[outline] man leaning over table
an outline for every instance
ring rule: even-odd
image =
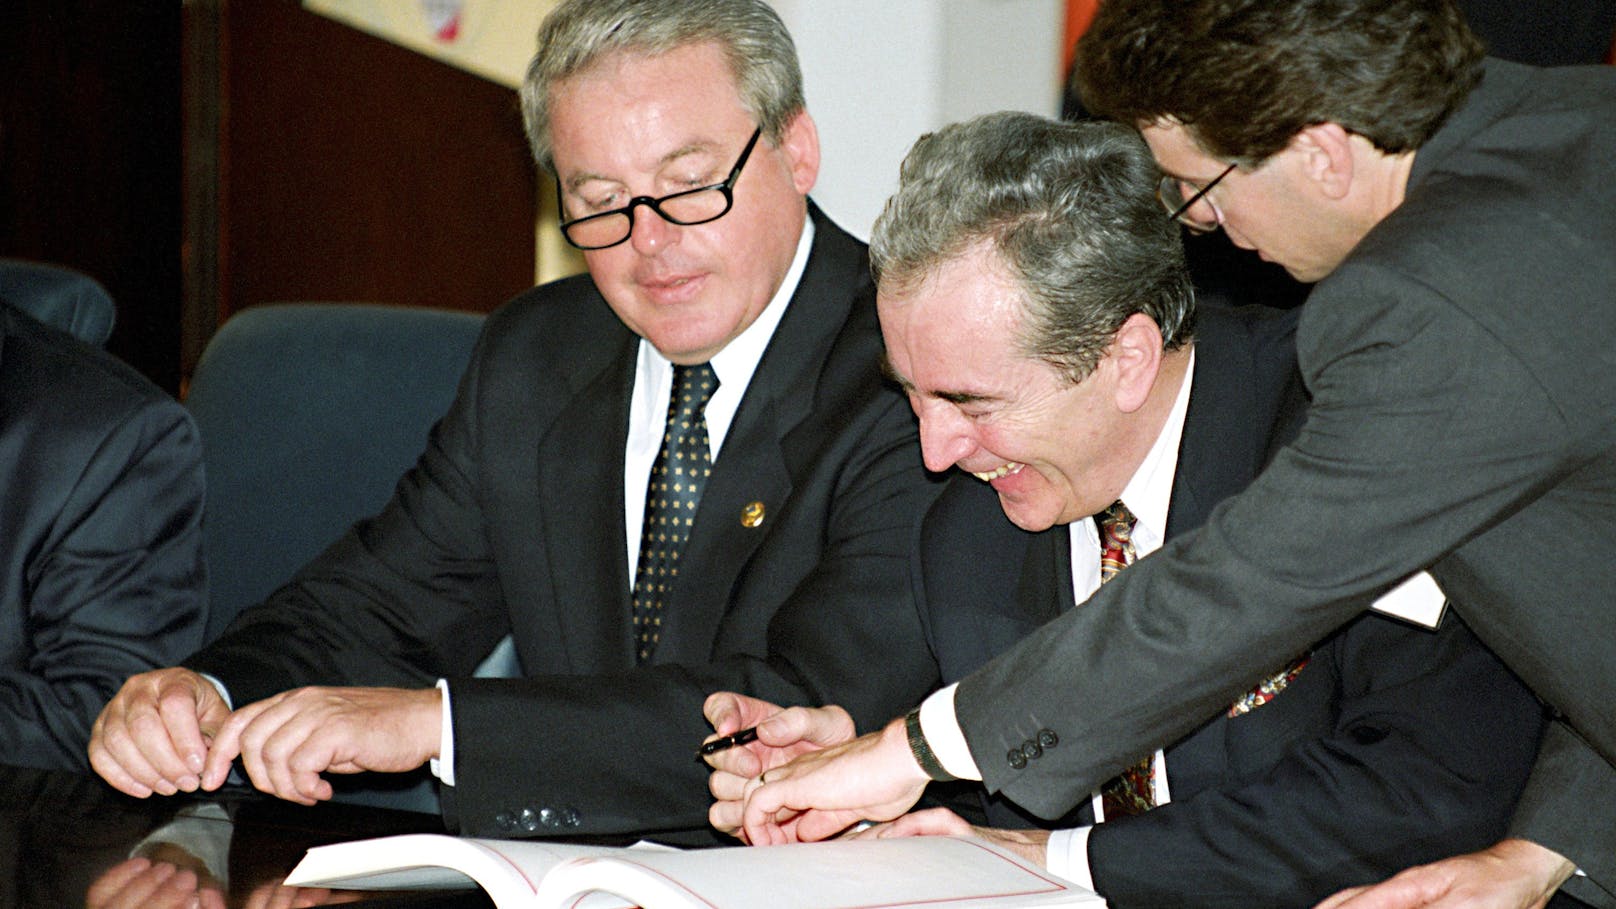
[[[1350,908],[1425,905],[1540,906],[1557,888],[1598,906],[1616,904],[1616,585],[1616,255],[1616,72],[1604,66],[1539,70],[1488,59],[1447,0],[1106,0],[1079,49],[1078,79],[1087,106],[1140,128],[1164,172],[1177,179],[1191,218],[1316,283],[1297,331],[1298,360],[1313,400],[1303,430],[1244,492],[1231,498],[1199,528],[1105,586],[1086,607],[1063,615],[926,705],[913,744],[957,756],[943,765],[1044,816],[1064,812],[1129,754],[1181,734],[1265,671],[1273,653],[1297,649],[1357,615],[1374,597],[1425,569],[1478,636],[1556,712],[1507,837],[1489,848],[1407,871],[1365,893],[1340,895]],[[782,837],[780,808],[829,810],[798,822],[823,830],[845,817],[896,816],[926,784],[901,721],[872,737],[771,777],[746,805],[747,831],[760,841]],[[1048,728],[1061,744],[1019,768],[1007,754]]]
[[[945,681],[955,681],[1129,569],[1125,565],[1200,525],[1219,502],[1249,484],[1273,449],[1295,435],[1306,407],[1292,343],[1297,312],[1195,305],[1179,234],[1155,196],[1160,174],[1137,132],[1113,123],[1063,123],[1007,112],[947,127],[917,142],[871,241],[890,367],[919,414],[923,452],[933,470],[961,469],[922,522],[914,573],[926,634]],[[998,839],[1097,891],[1113,906],[1295,906],[1426,860],[1485,845],[1500,836],[1535,754],[1543,716],[1538,702],[1452,614],[1434,632],[1370,613],[1301,652],[1274,652],[1266,678],[1167,749],[1141,758],[1062,818],[1040,822],[999,796],[984,797],[987,821],[1006,830],[974,828],[943,808],[913,814],[863,836],[972,832]],[[748,768],[712,778],[715,794],[734,797],[746,788]],[[709,707],[722,730],[729,710],[760,706],[718,696]],[[733,829],[739,802],[714,808],[714,820]],[[1061,744],[1051,739],[1020,755],[1028,763]]]
[[[568,239],[585,250],[589,274],[530,290],[490,317],[454,403],[384,511],[355,528],[183,666],[133,677],[100,718],[91,751],[95,767],[115,786],[135,796],[219,787],[238,752],[255,787],[303,804],[330,797],[322,772],[407,771],[431,760],[444,782],[444,811],[465,833],[515,836],[706,829],[705,770],[693,753],[706,731],[700,708],[706,692],[727,686],[790,702],[841,700],[874,724],[931,688],[920,630],[907,594],[906,541],[933,488],[920,467],[912,415],[879,373],[880,343],[865,249],[808,202],[820,155],[789,34],[762,0],[570,0],[547,16],[521,98],[536,159],[557,175]],[[506,634],[513,635],[525,678],[472,679],[474,666]],[[877,657],[915,684],[895,689],[867,669]],[[236,705],[234,713],[203,673],[215,677]]]

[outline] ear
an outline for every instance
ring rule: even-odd
[[[807,195],[816,182],[820,163],[820,151],[816,125],[808,113],[804,110],[796,114],[786,126],[778,146],[785,153],[793,184],[799,194]]]
[[[1114,392],[1116,406],[1121,412],[1132,413],[1140,409],[1148,400],[1161,366],[1164,352],[1162,335],[1155,320],[1141,313],[1136,313],[1127,319],[1114,337],[1106,355],[1115,374]]]
[[[1355,170],[1355,159],[1351,135],[1339,124],[1328,122],[1304,128],[1291,140],[1290,148],[1301,153],[1300,166],[1304,175],[1328,198],[1339,200],[1346,197],[1351,188]]]

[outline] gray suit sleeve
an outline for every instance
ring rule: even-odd
[[[1176,738],[1258,679],[1273,654],[1299,651],[1363,610],[1370,598],[1416,570],[1441,561],[1466,540],[1504,520],[1567,470],[1569,429],[1530,368],[1491,334],[1424,289],[1337,273],[1337,294],[1310,301],[1300,337],[1301,364],[1315,400],[1302,433],[1245,492],[1224,502],[1200,530],[1175,541],[1104,587],[1085,607],[1063,615],[962,683],[955,700],[962,726],[988,786],[1041,815],[1057,816],[1133,756]],[[1521,605],[1469,599],[1463,614],[1480,637],[1497,647],[1495,618]],[[1017,770],[1006,754],[1045,728],[1057,733],[1061,744]]]
[[[1597,907],[1616,907],[1616,818],[1616,770],[1593,750],[1575,731],[1558,721],[1551,724],[1544,737],[1538,760],[1509,829],[1509,834],[1548,847],[1573,861],[1586,876],[1567,881],[1565,892]]]

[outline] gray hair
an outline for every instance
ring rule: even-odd
[[[1127,317],[1142,312],[1158,324],[1167,350],[1179,348],[1194,334],[1193,293],[1178,228],[1154,196],[1161,174],[1136,130],[1108,121],[1065,123],[1026,113],[1000,112],[953,124],[919,138],[901,166],[899,187],[874,225],[870,251],[873,272],[882,293],[911,293],[942,265],[984,240],[1025,294],[1025,318],[1019,342],[1025,352],[1062,370],[1075,383],[1091,373]]]
[[[623,53],[654,56],[693,44],[714,43],[724,50],[742,101],[771,143],[778,144],[788,123],[805,108],[801,74],[794,44],[779,16],[763,0],[564,0],[542,21],[537,38],[538,51],[529,65],[520,94],[524,123],[534,158],[543,167],[554,170],[550,132],[550,97],[558,83],[583,72],[612,55]]]

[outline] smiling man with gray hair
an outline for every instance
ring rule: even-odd
[[[949,126],[919,140],[904,162],[900,186],[877,223],[871,247],[890,368],[920,419],[923,455],[932,470],[961,469],[923,521],[913,570],[928,642],[946,682],[961,680],[1041,625],[1083,608],[1087,597],[1206,522],[1219,503],[1242,490],[1300,426],[1306,404],[1292,343],[1297,314],[1195,303],[1178,231],[1154,195],[1161,174],[1135,131],[1113,123],[1060,123],[1024,113],[1003,113]],[[941,809],[912,814],[863,836],[945,833],[988,836],[1098,891],[1113,906],[1299,906],[1421,861],[1488,844],[1501,832],[1535,754],[1542,712],[1525,688],[1452,616],[1435,632],[1369,614],[1303,649],[1271,651],[1264,674],[1165,750],[1118,755],[1118,773],[1068,810],[1043,818],[978,788],[988,823],[1004,829],[977,828]],[[838,726],[839,711],[797,711],[766,724],[745,754],[715,757],[714,792],[732,799],[754,787],[752,759],[776,766],[791,725]],[[1015,744],[1010,758],[1026,769],[1058,755],[1065,736],[1044,726]],[[708,702],[715,724],[727,730],[731,705],[759,709],[733,695]],[[725,830],[737,827],[741,805],[730,800],[711,815]],[[1215,628],[1223,619],[1211,609],[1184,619],[1196,629]],[[937,741],[933,767],[954,766],[962,759]],[[1068,685],[1040,692],[1048,706],[1070,697]],[[1081,663],[1054,652],[1048,658],[1082,676]]]

